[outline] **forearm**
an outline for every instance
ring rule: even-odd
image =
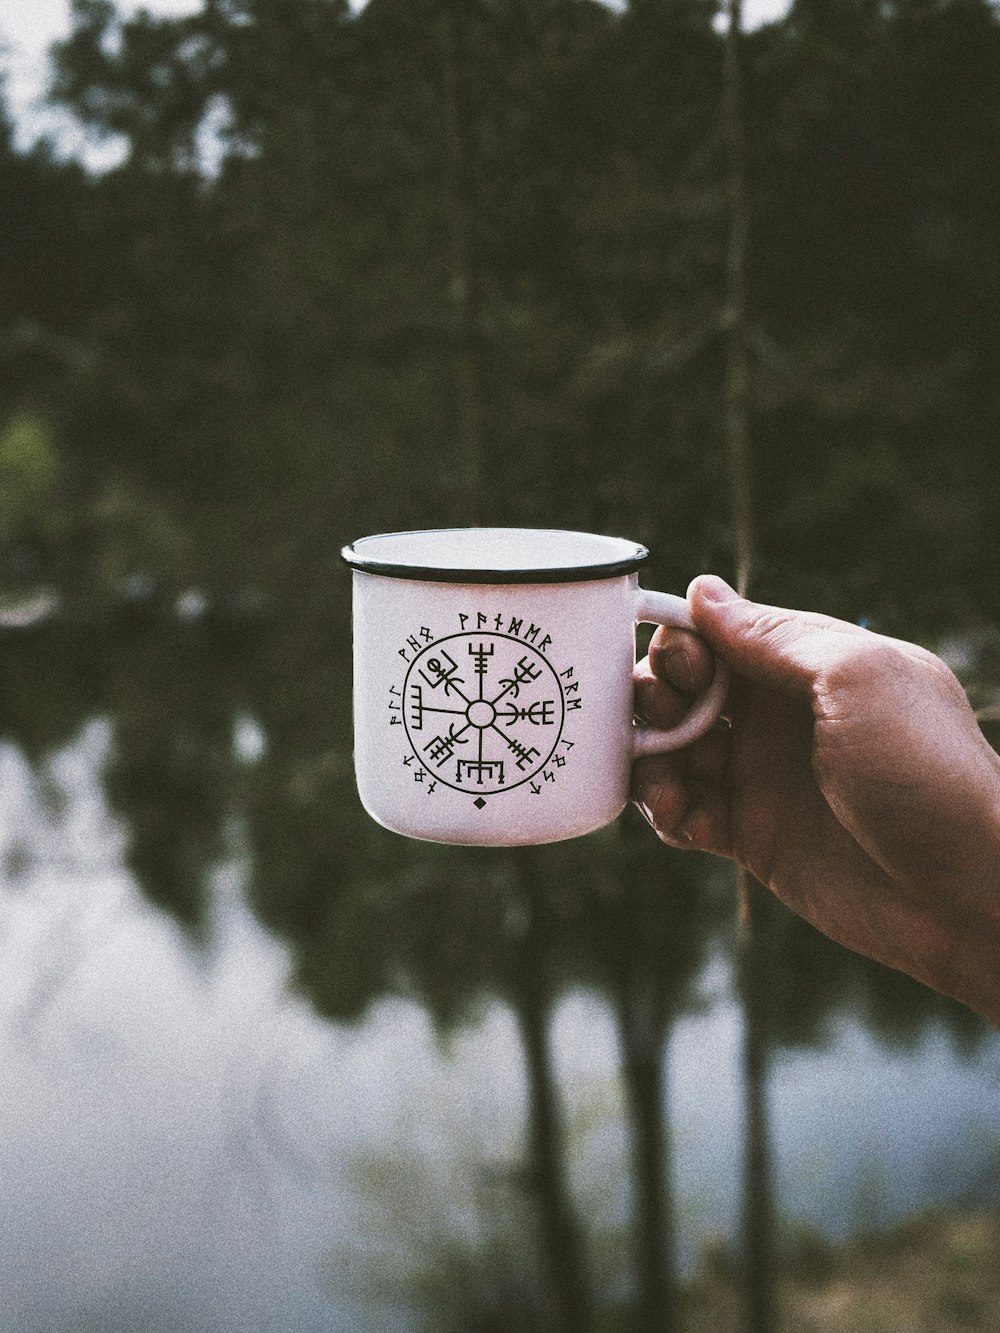
[[[945,927],[949,928],[954,942],[944,951],[940,989],[951,994],[1000,1028],[1000,796],[1000,792],[991,818],[984,822],[982,840],[971,859],[970,867],[961,885],[942,886],[942,896],[949,909],[942,913]]]

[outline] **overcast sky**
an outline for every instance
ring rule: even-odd
[[[0,39],[4,46],[2,64],[7,69],[6,96],[15,118],[20,146],[26,147],[44,134],[54,136],[65,153],[81,153],[95,165],[113,161],[95,143],[88,146],[82,132],[68,128],[65,117],[41,105],[47,81],[46,53],[51,43],[67,35],[69,30],[70,0],[4,0],[0,9]],[[118,10],[127,14],[143,8],[155,14],[178,15],[199,12],[202,0],[118,0]],[[750,27],[781,16],[788,9],[789,0],[744,0],[745,23]],[[365,0],[351,0],[356,7]]]

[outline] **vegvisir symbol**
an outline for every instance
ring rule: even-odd
[[[402,716],[412,753],[443,783],[457,790],[473,793],[479,806],[483,796],[509,791],[539,774],[553,756],[562,734],[567,705],[559,675],[541,652],[513,635],[487,631],[449,635],[425,645],[409,664],[402,690]]]

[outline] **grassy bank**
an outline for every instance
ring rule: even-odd
[[[784,1269],[778,1293],[778,1333],[1000,1333],[1000,1214],[981,1212],[921,1216],[885,1233],[865,1237],[840,1246],[829,1246],[818,1240],[800,1240]],[[723,1254],[709,1254],[686,1293],[684,1333],[737,1333],[743,1324],[739,1290]]]

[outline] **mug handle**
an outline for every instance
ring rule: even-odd
[[[680,722],[672,728],[664,729],[638,724],[633,727],[633,754],[635,758],[679,749],[695,740],[708,730],[720,714],[729,687],[729,672],[724,663],[716,656],[714,677],[706,690],[695,699],[690,710]],[[638,588],[635,615],[635,622],[670,626],[697,632],[686,600],[674,595]]]

